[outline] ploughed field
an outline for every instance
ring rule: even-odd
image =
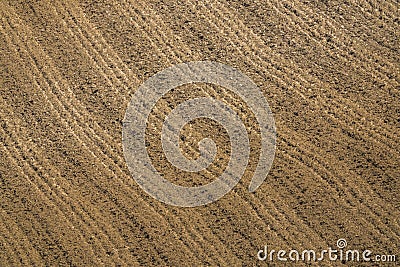
[[[0,266],[62,265],[85,266],[139,265],[146,266],[251,266],[268,264],[257,259],[257,252],[267,246],[272,249],[297,250],[335,248],[338,238],[345,238],[349,249],[371,250],[376,254],[400,254],[400,170],[400,86],[399,3],[395,1],[277,1],[120,1],[0,1]],[[155,73],[178,63],[203,60],[220,62],[235,67],[253,80],[263,93],[274,115],[277,137],[274,163],[264,183],[253,193],[248,193],[248,187],[257,164],[260,142],[259,130],[253,113],[240,97],[225,88],[204,84],[188,85],[177,88],[159,101],[150,116],[147,130],[148,152],[154,166],[171,182],[187,186],[207,184],[224,172],[230,157],[229,137],[222,127],[209,119],[196,119],[182,129],[181,148],[184,155],[192,159],[198,156],[197,142],[204,137],[211,137],[218,146],[216,161],[200,173],[179,172],[169,163],[162,152],[160,137],[162,122],[178,103],[199,96],[213,97],[229,104],[243,120],[250,137],[250,160],[244,175],[236,187],[221,199],[205,206],[184,208],[167,205],[149,196],[137,185],[127,167],[122,148],[122,122],[128,103],[138,87]],[[324,261],[324,266],[339,266],[341,262]]]

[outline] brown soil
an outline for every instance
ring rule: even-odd
[[[336,246],[336,239],[345,238],[351,249],[369,249],[378,254],[396,254],[399,262],[400,226],[400,84],[399,5],[397,1],[300,1],[296,0],[248,1],[109,1],[0,1],[0,142],[0,266],[61,265],[88,266],[111,265],[174,266],[247,266],[268,264],[257,260],[257,252],[266,245],[276,249],[322,249]],[[178,63],[197,60],[212,60],[232,66],[249,76],[263,92],[274,114],[277,130],[277,149],[274,164],[264,184],[254,194],[246,191],[256,164],[259,139],[254,119],[246,106],[241,113],[249,130],[253,150],[249,167],[239,184],[218,202],[195,208],[182,208],[165,205],[146,194],[134,181],[126,166],[122,150],[122,120],[130,98],[141,83],[159,71]],[[148,129],[149,152],[155,165],[172,181],[185,185],[205,184],[223,171],[229,158],[226,132],[207,120],[196,121],[184,128],[182,148],[188,157],[196,157],[195,142],[205,136],[214,136],[219,147],[218,161],[205,173],[178,176],[160,154],[158,126],[178,101],[200,95],[209,95],[224,100],[238,110],[237,96],[223,89],[204,85],[179,88],[159,102],[150,119],[153,123]],[[325,261],[324,266],[337,266],[342,263]]]

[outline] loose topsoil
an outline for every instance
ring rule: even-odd
[[[399,3],[395,1],[299,1],[295,0],[233,1],[3,1],[0,7],[0,266],[132,266],[251,266],[268,264],[257,259],[257,252],[267,245],[269,249],[321,250],[336,246],[338,238],[346,238],[348,249],[371,250],[375,254],[395,254],[400,262],[400,130],[400,50]],[[189,158],[198,156],[197,142],[205,137],[213,138],[218,146],[216,161],[206,171],[191,174],[178,172],[166,159],[160,146],[160,131],[163,120],[179,102],[199,96],[213,97],[230,104],[243,120],[249,133],[252,150],[248,167],[239,184],[221,199],[208,205],[194,208],[183,208],[166,205],[146,194],[135,182],[125,163],[122,147],[122,120],[131,97],[142,83],[157,72],[175,64],[201,60],[215,61],[235,67],[253,80],[263,93],[274,115],[277,132],[276,155],[273,165],[264,183],[252,194],[247,190],[256,166],[260,140],[257,123],[251,111],[239,97],[225,88],[201,84],[176,88],[158,102],[150,117],[147,131],[148,151],[154,165],[168,180],[181,185],[192,186],[209,183],[223,172],[229,160],[230,148],[227,132],[212,120],[197,119],[182,129],[181,152]],[[301,262],[297,265],[340,266],[342,261]]]

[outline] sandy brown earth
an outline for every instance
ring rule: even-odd
[[[0,266],[132,266],[247,266],[272,264],[257,259],[257,252],[266,245],[275,249],[320,250],[335,246],[338,238],[345,238],[350,249],[370,249],[376,254],[395,254],[400,263],[400,119],[400,52],[399,1],[339,1],[184,1],[4,1],[0,2],[0,197]],[[129,100],[140,84],[159,71],[178,63],[199,60],[217,61],[234,67],[247,75],[259,86],[273,111],[277,130],[277,148],[274,163],[263,185],[252,194],[247,191],[256,164],[260,139],[256,122],[251,112],[238,96],[226,89],[208,85],[186,86],[176,89],[159,102],[148,121],[148,150],[155,166],[171,181],[188,186],[208,183],[223,171],[229,159],[229,144],[226,132],[211,120],[196,120],[183,129],[182,149],[187,158],[196,157],[197,148],[194,144],[204,136],[213,137],[219,146],[217,162],[201,173],[188,175],[175,170],[166,160],[160,148],[160,127],[166,115],[181,101],[198,96],[209,96],[226,101],[239,113],[249,131],[252,148],[249,165],[244,176],[235,189],[215,203],[195,208],[171,207],[147,195],[134,181],[126,165],[122,149],[122,122]],[[298,266],[306,265],[339,266],[341,261],[317,263],[297,262]],[[362,263],[370,267],[379,263]]]

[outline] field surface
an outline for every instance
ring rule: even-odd
[[[271,249],[319,250],[336,247],[338,238],[346,238],[348,249],[371,250],[375,254],[397,254],[397,265],[400,260],[400,51],[399,2],[395,0],[341,1],[251,0],[213,1],[7,1],[1,0],[0,9],[0,266],[266,266],[272,262],[257,260],[257,252],[267,245]],[[205,206],[186,208],[167,205],[146,194],[136,183],[127,167],[122,148],[123,118],[130,99],[141,84],[159,71],[178,63],[205,60],[223,63],[234,67],[252,79],[267,100],[275,118],[277,137],[274,163],[264,183],[252,194],[247,190],[258,161],[260,140],[259,129],[253,113],[242,99],[225,88],[203,84],[178,87],[159,101],[150,116],[147,131],[148,152],[156,169],[163,173],[165,178],[177,184],[191,186],[209,183],[224,171],[230,156],[229,136],[219,124],[207,119],[197,119],[182,129],[182,153],[190,159],[198,156],[197,142],[204,137],[213,138],[218,147],[216,162],[200,173],[189,173],[174,169],[164,156],[160,140],[160,129],[166,116],[182,101],[201,96],[216,98],[229,104],[243,120],[250,137],[251,150],[249,165],[237,186],[221,199]],[[339,266],[344,263],[324,261],[323,263],[297,262],[298,266],[308,265]],[[373,266],[378,263],[351,263],[357,265]]]

